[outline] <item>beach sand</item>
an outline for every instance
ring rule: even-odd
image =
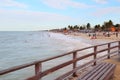
[[[93,40],[97,42],[101,41],[104,42],[108,42],[119,41],[120,39],[120,33],[117,38],[115,34],[114,35],[113,34],[109,36],[111,37],[106,37],[102,34],[104,33],[97,33],[96,38],[93,38],[91,35],[90,38],[88,33],[87,33],[73,32],[71,33],[65,33],[65,35],[68,35],[74,37],[82,38],[88,40]],[[96,45],[96,43],[92,44],[95,45]],[[98,42],[98,44],[99,44],[99,43]],[[100,42],[100,44],[101,44],[101,43]]]
[[[113,34],[109,36],[111,37],[106,37],[101,34],[103,33],[95,33],[97,34],[96,37],[97,40],[102,40],[100,39],[105,40],[112,40],[110,41],[120,40],[120,33],[117,38],[115,34],[114,36]],[[89,37],[87,33],[84,33],[74,32],[72,33],[68,33],[68,35],[71,35],[85,38],[86,39],[92,39],[92,36]]]

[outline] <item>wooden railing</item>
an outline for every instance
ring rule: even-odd
[[[120,41],[114,41],[116,42],[112,42],[98,45],[88,47],[76,50],[60,55],[46,59],[32,62],[31,63],[27,63],[19,66],[17,66],[7,69],[0,71],[0,75],[2,75],[12,72],[29,67],[34,65],[35,67],[34,66],[35,70],[35,75],[28,78],[25,80],[39,80],[43,77],[49,74],[52,74],[52,72],[56,71],[69,65],[73,64],[73,69],[70,71],[62,75],[55,79],[57,80],[61,80],[72,74],[74,76],[76,76],[76,72],[80,69],[85,67],[83,66],[86,66],[91,63],[94,63],[95,66],[97,64],[97,60],[102,59],[100,58],[107,57],[109,59],[111,55],[112,54],[118,52],[120,52]],[[64,62],[60,64],[49,69],[43,71],[42,68],[42,64],[45,62],[52,60],[68,55],[69,55],[72,54],[73,58],[73,59],[66,62]],[[78,66],[77,67],[77,62],[86,58],[91,57],[89,56],[93,56],[94,59],[82,65]],[[91,49],[91,47],[94,51],[93,52],[79,57],[76,55],[80,53],[77,52],[89,49]],[[104,52],[107,51],[107,54],[103,55],[104,56],[98,57],[97,55],[102,52]],[[100,50],[99,51],[98,47],[103,46],[105,46],[106,44],[107,48],[104,48]],[[116,48],[118,49],[114,51],[111,50],[115,48]],[[118,45],[111,45],[115,43]]]

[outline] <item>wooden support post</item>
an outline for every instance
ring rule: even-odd
[[[97,46],[94,46],[94,59],[96,59],[97,53],[96,54],[97,50]],[[94,65],[96,65],[96,61],[95,60]]]
[[[35,66],[35,75],[39,74],[41,71],[41,67],[42,69],[41,63],[36,63]],[[38,76],[34,79],[36,80],[40,80],[40,78]]]
[[[74,52],[73,55],[73,59],[74,61],[77,57],[77,52]],[[77,64],[75,61],[73,64],[73,69],[75,69]],[[76,77],[77,76],[75,71],[73,74],[73,77]]]
[[[37,63],[36,65],[35,63],[35,75],[36,75],[41,72],[41,63]]]
[[[118,54],[120,57],[120,40],[118,43]]]
[[[120,55],[120,40],[118,43],[119,48],[118,46],[119,52]]]
[[[108,59],[110,59],[110,43],[108,43]]]

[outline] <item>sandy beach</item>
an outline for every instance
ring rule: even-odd
[[[76,32],[73,32],[69,33],[65,33],[63,34],[68,35],[74,37],[79,37],[90,40],[103,41],[119,41],[120,39],[120,33],[119,33],[117,38],[115,34],[111,34],[110,37],[104,36],[102,32],[96,33],[96,38],[94,38],[91,36],[89,36],[89,33],[84,33]]]

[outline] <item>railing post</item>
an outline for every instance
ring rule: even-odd
[[[96,59],[97,53],[97,46],[94,46],[94,59]],[[95,60],[94,65],[96,65],[96,61]]]
[[[120,40],[118,43],[119,48],[118,46],[118,53],[120,56]]]
[[[110,43],[108,43],[108,59],[110,59]]]
[[[77,57],[77,52],[74,52],[73,55],[73,59],[74,61]],[[77,64],[76,60],[73,64],[73,69],[75,69]],[[77,76],[75,71],[73,74],[73,77],[76,77]]]
[[[41,71],[41,67],[42,69],[41,63],[36,63],[35,66],[35,75],[39,74]],[[40,79],[35,79],[38,80]]]

